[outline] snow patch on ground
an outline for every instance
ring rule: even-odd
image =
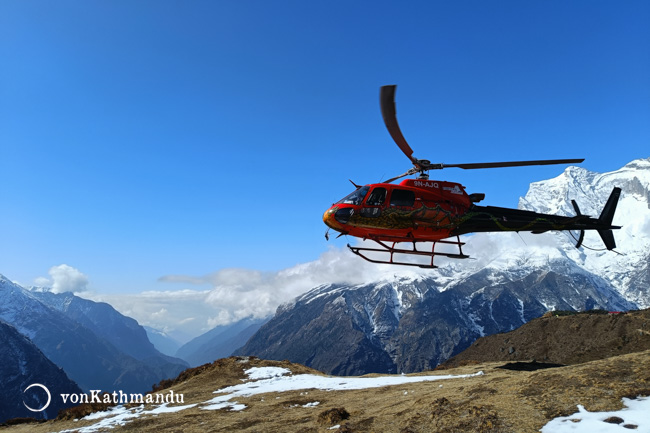
[[[165,403],[150,410],[144,410],[144,405],[128,409],[123,406],[117,406],[106,411],[95,413],[87,416],[82,420],[101,420],[92,425],[59,432],[64,433],[75,431],[82,433],[93,433],[123,425],[144,415],[181,411],[198,405],[202,410],[211,410],[228,409],[232,411],[243,411],[247,406],[232,400],[238,397],[248,397],[259,394],[268,393],[276,393],[306,389],[318,389],[327,391],[344,390],[354,390],[429,381],[470,378],[483,375],[482,371],[474,374],[462,375],[432,375],[406,376],[402,375],[374,377],[344,377],[322,376],[309,374],[291,375],[291,371],[285,368],[277,367],[254,367],[244,371],[248,377],[245,383],[220,389],[213,392],[220,395],[203,403],[169,407]],[[316,407],[320,402],[311,402],[302,407]]]
[[[100,421],[89,426],[60,431],[60,433],[76,432],[81,433],[92,433],[125,425],[126,423],[143,415],[157,415],[163,413],[169,413],[181,411],[196,406],[196,404],[168,407],[167,402],[150,410],[144,410],[144,405],[128,409],[122,405],[111,408],[106,411],[93,413],[83,418],[83,420],[91,420],[100,419]]]
[[[563,433],[567,432],[588,433],[603,433],[633,431],[650,433],[650,397],[640,397],[636,399],[622,398],[623,403],[626,407],[618,411],[600,412],[589,412],[582,405],[578,405],[578,412],[569,416],[559,417],[552,420],[541,429],[541,433]]]
[[[244,373],[248,376],[249,380],[257,380],[266,379],[283,376],[284,375],[291,374],[291,371],[289,369],[280,367],[254,367],[244,371]]]
[[[59,433],[77,432],[84,433],[93,433],[121,426],[144,415],[153,415],[180,411],[197,406],[205,410],[228,409],[232,411],[243,411],[247,406],[232,400],[238,397],[249,397],[256,394],[275,393],[305,389],[318,389],[328,391],[366,389],[419,382],[452,379],[465,379],[482,375],[482,371],[474,374],[462,375],[429,375],[409,376],[401,375],[374,377],[344,377],[322,376],[309,374],[293,375],[289,369],[277,367],[255,367],[245,371],[249,379],[245,383],[220,389],[213,392],[220,395],[203,403],[169,407],[166,403],[145,411],[143,405],[128,409],[123,406],[117,406],[106,411],[88,415],[82,420],[100,420],[93,425],[66,430]],[[631,431],[650,433],[650,397],[640,397],[636,399],[622,398],[624,408],[618,411],[598,412],[589,412],[581,405],[577,405],[578,411],[573,415],[555,418],[547,423],[540,431],[544,433],[607,433]],[[316,406],[320,403],[315,401],[301,406],[308,409]]]

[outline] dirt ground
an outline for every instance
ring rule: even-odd
[[[247,405],[242,411],[220,410],[205,410],[195,407],[178,412],[144,416],[110,430],[114,432],[330,432],[334,431],[345,432],[536,432],[553,417],[576,413],[578,403],[590,411],[616,410],[623,407],[621,398],[650,394],[650,350],[572,365],[526,371],[541,366],[527,362],[513,363],[495,362],[473,363],[447,370],[421,374],[468,374],[483,371],[483,375],[464,378],[350,391],[321,391],[316,389],[257,395],[247,398],[237,398],[237,402]],[[170,386],[175,392],[184,394],[184,404],[204,402],[216,396],[213,392],[226,386],[239,384],[245,377],[243,370],[255,366],[278,366],[288,368],[295,374],[318,373],[306,367],[290,363],[254,359],[228,358],[191,370]],[[55,420],[0,428],[0,432],[48,432],[68,430],[77,431],[92,421]],[[317,406],[303,407],[318,401]]]

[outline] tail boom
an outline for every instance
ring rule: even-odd
[[[599,218],[594,218],[586,215],[582,215],[576,203],[572,201],[573,206],[576,211],[576,216],[571,217],[545,214],[530,211],[489,206],[482,206],[474,205],[466,215],[465,220],[450,234],[454,236],[474,232],[513,231],[529,231],[535,234],[543,233],[549,231],[557,231],[580,230],[581,234],[576,247],[581,246],[585,230],[595,230],[599,233],[608,251],[617,247],[615,242],[612,230],[621,228],[612,224],[615,210],[621,191],[617,186],[612,192]]]

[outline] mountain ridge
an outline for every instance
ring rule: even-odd
[[[177,374],[185,368],[186,364],[179,360],[177,366],[168,366],[168,360],[161,354],[159,358],[148,358],[140,360],[124,352],[109,341],[58,309],[48,305],[36,294],[12,282],[0,274],[0,318],[13,326],[22,334],[28,337],[50,360],[63,369],[83,390],[100,389],[105,391],[122,390],[126,392],[145,391],[163,379]],[[121,316],[118,312],[111,313],[113,318]],[[91,304],[81,303],[86,306]]]
[[[623,187],[614,222],[625,227],[616,232],[619,254],[587,249],[577,250],[566,233],[525,234],[503,233],[482,233],[468,236],[465,249],[475,261],[444,261],[439,268],[416,276],[388,278],[384,275],[375,281],[357,285],[322,285],[278,307],[275,316],[234,354],[258,356],[269,359],[288,359],[334,374],[362,374],[372,372],[414,372],[432,368],[466,348],[479,337],[512,330],[550,310],[584,311],[596,308],[616,311],[634,309],[649,303],[650,283],[647,264],[650,257],[650,232],[639,232],[638,228],[650,225],[650,159],[634,160],[616,172],[600,174],[576,167],[569,167],[557,178],[532,184],[527,194],[520,201],[520,207],[540,212],[574,213],[570,200],[583,204],[585,214],[599,215],[612,189],[617,186]],[[338,357],[328,356],[328,348],[337,348]],[[585,240],[601,242],[592,232]]]
[[[177,349],[175,356],[185,360],[193,367],[214,361],[220,358],[225,358],[229,356],[237,349],[247,342],[247,341],[269,318],[257,319],[253,317],[249,317],[227,325],[218,326],[194,338]]]
[[[60,410],[73,405],[69,402],[66,404],[57,399],[53,400],[50,405],[41,412],[34,412],[27,409],[26,405],[32,408],[40,408],[46,405],[45,395],[38,389],[25,393],[26,388],[35,383],[44,384],[53,395],[64,393],[80,393],[81,389],[67,376],[65,372],[48,359],[29,338],[21,334],[12,326],[5,321],[0,320],[0,373],[3,391],[0,395],[0,424],[11,418],[22,417],[35,417],[45,419],[55,418]]]

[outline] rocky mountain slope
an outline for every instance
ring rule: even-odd
[[[596,233],[587,233],[584,245],[593,248],[572,249],[573,240],[564,234],[555,234],[558,249],[566,251],[571,260],[589,272],[601,277],[626,298],[644,308],[650,307],[650,158],[633,160],[617,171],[605,173],[595,173],[579,167],[569,167],[559,176],[550,180],[533,183],[525,197],[520,200],[519,207],[544,212],[574,215],[570,199],[575,199],[580,206],[582,213],[594,216],[599,215],[604,203],[612,189],[616,186],[622,188],[622,194],[612,223],[623,227],[615,232],[618,254],[612,254],[603,250],[601,242]]]
[[[160,362],[151,363],[147,360],[139,360],[119,349],[107,339],[96,333],[88,327],[40,299],[38,294],[25,289],[0,274],[0,318],[13,326],[22,334],[28,337],[50,360],[63,369],[83,390],[98,389],[105,391],[122,390],[126,392],[147,391],[154,384],[165,378],[173,377],[186,367],[182,361],[172,364],[164,358],[159,358]],[[107,320],[106,327],[110,328],[110,319],[98,315],[99,320],[103,317]],[[130,339],[131,337],[117,335],[114,337]],[[78,305],[89,306],[84,301]]]
[[[157,350],[166,355],[170,356],[174,356],[176,352],[181,346],[182,344],[162,330],[157,329],[146,326],[144,326],[147,336],[149,340],[154,346]]]
[[[533,272],[518,279],[504,280],[486,271],[443,291],[437,289],[436,279],[426,278],[406,279],[351,287],[330,285],[317,288],[296,299],[294,303],[280,307],[272,320],[261,328],[236,354],[253,355],[266,359],[288,359],[331,374],[352,375],[371,373],[409,373],[431,369],[468,346],[479,337],[514,329],[526,322],[545,313],[549,304],[569,310],[582,310],[596,308],[620,310],[632,306],[613,290],[605,290],[584,273],[560,274],[553,272]]]
[[[246,318],[227,325],[218,326],[203,334],[198,336],[182,346],[176,351],[175,355],[180,358],[185,360],[192,366],[196,366],[212,362],[217,359],[228,357],[237,349],[246,343],[251,336],[256,333],[263,324],[267,322],[270,318],[257,319],[255,318]]]
[[[571,199],[581,204],[583,214],[598,216],[614,185],[623,189],[614,222],[624,227],[615,233],[620,254],[600,250],[603,244],[597,235],[588,234],[581,250],[574,249],[574,240],[566,233],[525,234],[519,235],[510,233],[478,234],[468,237],[466,250],[475,260],[447,262],[438,269],[417,274],[408,278],[396,277],[354,286],[328,285],[318,287],[278,309],[274,318],[260,329],[237,354],[258,356],[269,359],[288,359],[334,374],[361,374],[371,372],[414,372],[432,368],[466,348],[479,337],[514,329],[549,310],[583,311],[597,308],[617,311],[633,309],[649,303],[648,264],[650,257],[650,159],[635,160],[615,172],[600,174],[570,166],[558,178],[532,184],[529,193],[520,201],[520,207],[549,213],[574,214]]]
[[[173,377],[190,365],[180,359],[165,355],[159,352],[149,340],[145,329],[134,319],[121,314],[110,305],[103,302],[96,302],[85,299],[68,292],[64,293],[53,293],[47,290],[32,288],[30,293],[42,302],[58,311],[87,328],[97,335],[110,343],[122,352],[149,365],[158,367],[162,370],[165,377]]]
[[[2,378],[2,391],[0,395],[0,424],[11,418],[30,417],[47,419],[56,417],[59,410],[73,405],[69,401],[67,405],[58,399],[53,399],[47,408],[40,412],[34,412],[27,409],[26,405],[34,409],[39,409],[45,406],[47,402],[47,393],[38,387],[25,392],[26,388],[35,383],[41,384],[47,387],[51,394],[57,395],[64,393],[80,393],[81,389],[71,380],[67,376],[64,371],[51,362],[29,339],[21,334],[12,326],[0,319],[0,378]]]

